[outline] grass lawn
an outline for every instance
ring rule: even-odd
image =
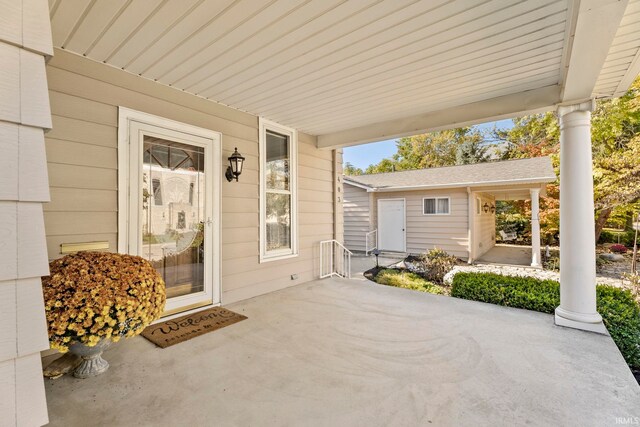
[[[450,295],[450,288],[430,282],[414,273],[392,269],[383,269],[376,274],[374,281],[380,284],[414,290],[441,295]]]

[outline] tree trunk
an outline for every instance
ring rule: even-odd
[[[606,208],[599,211],[595,223],[595,239],[597,244],[600,237],[602,231],[609,217],[612,212],[613,208]]]

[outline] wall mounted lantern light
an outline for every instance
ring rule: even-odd
[[[230,164],[227,168],[225,175],[226,179],[230,182],[235,178],[236,181],[238,181],[238,178],[242,172],[243,164],[245,158],[238,152],[236,147],[233,153],[228,159]]]
[[[496,210],[496,206],[493,204],[492,204],[490,209],[492,214],[494,214]]]
[[[488,203],[485,202],[485,204],[483,206],[484,213],[488,213],[489,212],[489,208],[490,208],[488,204]]]

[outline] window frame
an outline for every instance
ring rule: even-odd
[[[297,195],[298,179],[298,150],[297,131],[293,129],[260,117],[259,120],[259,166],[260,188],[259,200],[260,202],[260,239],[259,243],[260,247],[260,263],[292,258],[298,256],[298,203]],[[290,227],[290,235],[291,249],[267,251],[266,224],[266,197],[267,193],[265,172],[266,170],[266,148],[267,140],[266,136],[268,131],[288,137],[289,145],[289,193],[291,198]],[[282,193],[282,190],[277,190],[272,193]]]
[[[436,216],[451,215],[451,200],[450,196],[434,196],[430,197],[422,197],[422,206],[423,216]],[[435,200],[435,205],[436,213],[425,213],[425,200]],[[437,213],[438,207],[438,200],[447,199],[448,213]]]

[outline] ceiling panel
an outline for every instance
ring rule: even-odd
[[[269,0],[50,0],[54,45],[193,94],[315,134],[325,134],[390,119],[432,111],[560,83],[567,44],[569,0]],[[598,89],[608,93],[620,84],[637,61],[640,42],[640,0],[631,0],[598,82]]]
[[[629,86],[640,72],[640,0],[630,0],[608,54],[604,65],[598,78],[594,91],[595,96],[606,96],[621,95]]]

